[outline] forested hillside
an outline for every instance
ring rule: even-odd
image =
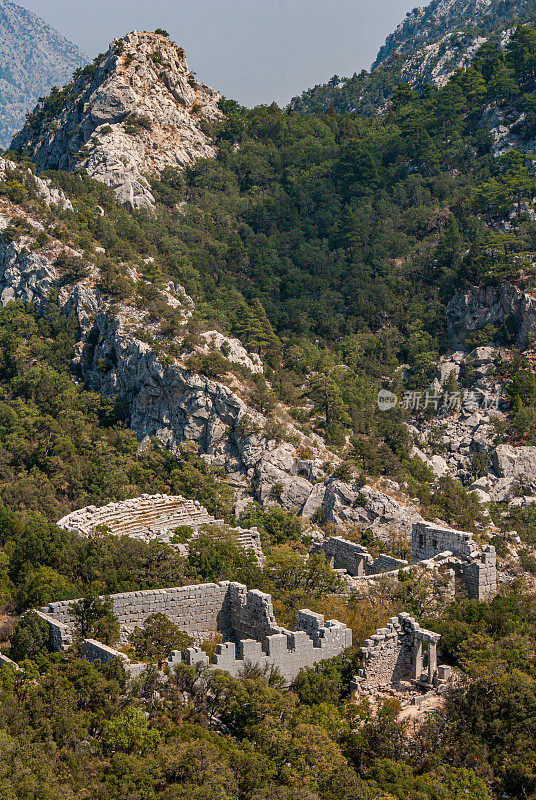
[[[287,404],[298,405],[310,372],[329,375],[337,396],[328,439],[333,445],[341,441],[341,430],[371,433],[371,380],[391,374],[398,364],[406,362],[417,375],[426,376],[447,344],[445,306],[455,291],[468,285],[510,280],[531,289],[536,225],[525,209],[535,190],[532,162],[527,153],[533,133],[532,54],[536,46],[533,28],[520,28],[504,53],[496,44],[485,45],[471,69],[457,73],[443,90],[431,87],[420,95],[401,86],[387,116],[368,122],[353,114],[340,116],[333,113],[304,116],[272,106],[246,110],[229,101],[222,104],[227,119],[214,127],[219,157],[200,161],[184,172],[167,169],[152,187],[158,202],[156,214],[122,210],[103,187],[75,174],[51,173],[75,203],[78,214],[64,213],[53,233],[78,245],[101,270],[103,289],[146,308],[158,301],[127,277],[130,264],[156,287],[168,277],[182,284],[196,301],[196,317],[207,326],[216,324],[265,358],[274,390]],[[486,124],[490,106],[508,113],[518,145],[499,157],[492,157],[493,134]],[[513,335],[506,330],[492,332],[498,343]],[[104,217],[93,213],[95,203],[106,209]],[[95,245],[104,247],[107,257],[95,253]],[[485,331],[476,343],[487,344]]]
[[[0,796],[9,800],[116,798],[124,800],[404,800],[487,800],[536,797],[536,602],[534,593],[536,522],[531,488],[511,480],[503,496],[468,493],[473,480],[486,480],[499,442],[515,451],[536,444],[533,330],[518,313],[475,322],[464,335],[458,378],[442,374],[440,357],[453,350],[446,306],[465,289],[491,293],[508,285],[529,315],[536,281],[535,145],[536,135],[536,28],[520,25],[503,48],[492,39],[442,87],[397,85],[385,115],[373,119],[325,108],[306,114],[272,105],[247,110],[231,100],[220,101],[221,118],[196,120],[216,154],[183,168],[167,167],[149,181],[154,207],[121,206],[111,188],[79,171],[42,173],[52,184],[36,183],[31,150],[7,154],[0,186],[2,267],[0,329],[0,575],[2,648],[24,669],[0,668]],[[137,632],[137,647],[153,662],[137,681],[127,681],[122,665],[82,661],[78,647],[52,654],[46,624],[28,610],[52,601],[82,597],[96,619],[84,619],[85,633],[113,640],[109,606],[97,595],[231,579],[272,594],[278,620],[290,627],[301,607],[352,627],[354,646],[344,655],[301,672],[291,688],[250,664],[238,678],[189,666],[160,669],[170,649],[186,646],[173,626]],[[354,524],[355,509],[369,511],[381,491],[395,507],[472,532],[480,544],[496,546],[500,561],[501,590],[490,603],[445,596],[426,572],[403,572],[362,592],[343,592],[342,578],[311,545],[339,531],[379,554],[385,547],[409,559],[407,536],[378,537],[367,524]],[[440,662],[456,667],[456,679],[431,713],[402,715],[397,697],[350,697],[360,643],[402,609],[440,635]],[[67,511],[145,493],[168,492],[196,499],[228,523],[259,527],[266,559],[262,565],[235,544],[225,528],[205,530],[183,557],[165,544],[111,536],[105,529],[86,539],[53,525]],[[387,414],[377,406],[378,390],[425,392],[444,378],[449,391],[467,390],[489,376],[503,387],[501,416],[491,438],[472,448],[459,473],[436,474],[415,449],[419,434],[444,455],[448,448],[428,433],[433,410],[417,413],[400,403]],[[334,521],[327,500],[306,516],[304,500],[323,487],[349,495],[345,527]],[[52,94],[28,124],[53,126],[67,95]],[[143,396],[145,417],[156,416],[150,436],[140,430],[136,391]],[[152,124],[126,118],[127,136],[147,138]],[[183,404],[174,429],[167,414],[196,391],[204,406]],[[285,456],[314,472],[290,474]],[[297,502],[286,486],[305,485],[307,494]],[[99,70],[99,60],[81,76],[88,80]],[[175,405],[159,407],[162,395],[174,397]],[[199,429],[187,426],[197,414],[204,420]],[[203,643],[213,656],[216,640]]]
[[[414,8],[387,39],[379,51],[370,71],[364,70],[349,77],[334,76],[329,82],[313,87],[291,101],[291,106],[302,113],[325,110],[330,107],[341,113],[356,111],[364,115],[376,115],[385,110],[398,84],[403,82],[418,90],[429,84],[442,87],[457,69],[469,66],[481,46],[487,41],[500,41],[503,45],[518,24],[532,24],[536,17],[536,7],[532,0],[434,0],[427,5]]]

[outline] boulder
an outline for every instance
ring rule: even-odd
[[[438,478],[442,477],[445,475],[450,474],[450,470],[447,461],[442,456],[436,455],[428,456],[421,450],[414,445],[410,453],[410,457],[416,457],[423,461],[432,471]]]
[[[321,483],[314,486],[303,506],[302,510],[302,514],[305,518],[312,519],[323,506],[327,488],[325,484]]]
[[[495,449],[492,455],[492,461],[494,470],[498,477],[512,482],[518,482],[524,487],[536,488],[536,447],[530,446],[526,446],[516,447],[502,444]]]
[[[218,350],[230,361],[244,366],[252,372],[258,374],[262,374],[263,368],[262,362],[257,353],[250,353],[246,350],[238,339],[225,336],[216,330],[210,330],[205,332],[201,333],[201,337],[205,340],[206,344],[201,348],[203,352],[209,353],[212,350]]]
[[[320,509],[323,503],[326,521],[337,525],[351,523],[370,528],[378,538],[386,540],[391,534],[396,533],[411,536],[411,529],[413,522],[423,519],[413,505],[404,505],[388,495],[368,485],[358,487],[330,477],[324,484],[315,486],[303,507],[303,515],[310,518]]]

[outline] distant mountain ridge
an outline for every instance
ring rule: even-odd
[[[0,146],[8,147],[14,133],[23,126],[27,112],[34,107],[41,95],[47,94],[54,85],[61,86],[69,80],[75,70],[87,63],[88,57],[64,37],[34,14],[19,6],[5,0],[0,0]]]
[[[356,111],[370,116],[384,110],[393,91],[400,82],[407,83],[417,90],[421,90],[427,83],[443,87],[456,69],[468,67],[481,44],[494,35],[504,35],[504,31],[520,23],[536,21],[536,0],[433,0],[427,6],[415,8],[406,14],[406,18],[387,38],[380,49],[369,73],[365,70],[348,78],[333,77],[329,82],[315,86],[292,99],[290,106],[301,113],[308,113],[331,107],[341,113]]]

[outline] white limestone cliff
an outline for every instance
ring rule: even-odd
[[[46,100],[38,105],[35,112],[40,124],[34,129],[30,120],[13,140],[12,149],[30,153],[39,171],[49,169],[75,170],[82,167],[94,178],[111,187],[121,202],[132,208],[152,205],[154,201],[147,177],[159,175],[166,167],[185,167],[202,157],[215,156],[213,144],[203,129],[203,121],[221,119],[218,103],[220,96],[216,91],[197,81],[189,69],[182,49],[165,35],[135,31],[112,43],[108,51],[81,74],[69,88],[63,105],[51,114]]]

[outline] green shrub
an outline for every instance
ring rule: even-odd
[[[135,135],[139,133],[143,130],[150,131],[152,128],[152,122],[149,116],[143,115],[139,115],[131,113],[123,124],[126,133],[130,135]]]
[[[173,649],[183,652],[194,644],[194,639],[176,625],[163,613],[157,612],[148,616],[144,622],[142,628],[136,627],[129,637],[129,641],[136,651],[136,656],[142,660],[152,660],[161,661],[172,653]]]
[[[75,631],[80,638],[94,638],[108,645],[113,645],[119,639],[120,629],[119,623],[113,612],[113,603],[109,597],[100,597],[92,593],[72,604],[69,608],[70,613],[74,619]]]
[[[34,611],[30,611],[21,618],[16,624],[11,638],[10,657],[14,661],[19,662],[27,658],[35,660],[40,655],[45,655],[50,652],[51,648],[50,641],[50,631],[48,623],[44,620]]]
[[[218,380],[225,376],[232,369],[232,365],[219,351],[214,351],[207,354],[199,354],[191,356],[186,362],[186,366],[189,371],[207,376],[208,378],[212,378]]]
[[[180,525],[174,532],[170,540],[173,543],[179,544],[183,544],[187,543],[194,533],[193,528],[187,525]]]

